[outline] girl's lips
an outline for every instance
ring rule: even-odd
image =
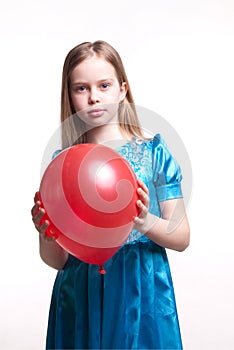
[[[95,110],[91,110],[87,113],[91,116],[94,117],[99,117],[103,115],[104,111],[103,109],[93,109]]]

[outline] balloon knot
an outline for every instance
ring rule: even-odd
[[[98,271],[100,274],[105,274],[106,272],[103,265],[100,265],[100,269],[99,267]]]

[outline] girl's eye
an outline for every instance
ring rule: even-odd
[[[84,92],[88,89],[84,86],[77,86],[76,88],[75,86],[75,91],[78,92]]]
[[[102,83],[101,87],[105,90],[106,89],[111,86],[109,85],[111,84],[106,83]]]
[[[81,91],[82,92],[86,90],[86,87],[84,86],[80,86],[79,88],[78,86],[78,91]]]

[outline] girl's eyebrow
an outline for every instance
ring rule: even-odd
[[[74,85],[81,85],[88,84],[86,82],[78,81],[77,82],[73,82],[71,83],[72,87]]]
[[[110,81],[113,82],[114,80],[113,78],[107,77],[108,78],[104,78],[102,79],[97,81],[97,83],[101,83],[106,81]],[[86,84],[89,82],[85,81],[75,81],[70,84],[72,85],[79,85]]]
[[[113,82],[115,80],[113,78],[107,77],[107,78],[99,80],[98,83],[103,83],[101,82],[109,81]]]

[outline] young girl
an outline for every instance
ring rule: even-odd
[[[32,211],[33,222],[39,233],[41,258],[48,265],[59,270],[54,286],[49,316],[46,349],[182,349],[182,344],[171,275],[165,248],[182,251],[188,246],[190,232],[183,201],[180,183],[182,177],[180,168],[159,134],[151,139],[145,138],[138,120],[131,91],[121,59],[116,50],[107,43],[102,41],[82,43],[71,50],[66,57],[63,69],[61,104],[62,142],[63,149],[78,143],[95,143],[106,144],[114,140],[120,140],[122,144],[115,148],[122,156],[126,158],[134,170],[139,181],[138,193],[140,198],[137,202],[140,214],[134,220],[134,228],[125,243],[105,265],[106,275],[99,274],[95,265],[85,263],[69,254],[45,233],[50,222],[40,223],[45,211],[36,199]]]

